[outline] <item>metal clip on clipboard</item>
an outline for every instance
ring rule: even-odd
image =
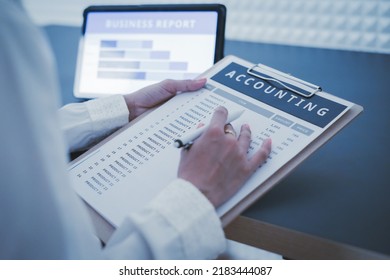
[[[264,80],[269,81],[275,82],[287,89],[304,97],[309,98],[318,92],[322,91],[321,87],[315,85],[292,76],[292,75],[282,72],[262,64],[257,64],[247,70],[248,74]]]

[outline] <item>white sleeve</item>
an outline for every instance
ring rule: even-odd
[[[8,38],[0,41],[0,84],[2,88],[2,100],[0,104],[0,124],[1,138],[0,153],[2,157],[0,164],[1,192],[0,199],[0,219],[2,226],[0,233],[0,259],[42,259],[93,258],[99,255],[99,244],[93,236],[92,226],[80,200],[70,186],[70,181],[67,175],[66,152],[64,142],[59,131],[57,119],[58,97],[58,86],[55,74],[56,70],[51,51],[42,33],[32,23],[24,13],[20,1],[0,0],[0,38]]]
[[[204,258],[216,256],[224,247],[223,231],[213,208],[207,200],[190,184],[179,180],[172,183],[152,202],[138,213],[132,213],[113,236],[106,249],[102,250],[93,230],[91,221],[80,198],[76,195],[67,171],[66,148],[60,132],[57,119],[58,89],[51,52],[45,39],[39,31],[24,14],[19,1],[9,0],[0,0],[0,38],[8,38],[0,41],[0,83],[4,92],[0,106],[0,131],[2,132],[0,150],[1,159],[0,164],[1,189],[0,202],[0,220],[3,226],[0,232],[0,259],[100,259],[106,257],[118,259],[127,258]],[[95,114],[91,107],[88,111],[95,129],[104,131],[107,126]],[[96,104],[103,101],[97,99]]]
[[[211,204],[198,189],[188,182],[180,179],[176,179],[161,192],[152,202],[139,212],[129,215],[120,227],[114,234],[108,243],[105,249],[106,258],[135,259],[133,258],[152,259],[214,259],[226,249],[226,241],[219,217],[218,217],[214,208]]]
[[[87,148],[127,123],[129,116],[129,112],[124,99],[122,95],[113,95],[115,96],[106,97],[88,101],[81,103],[74,103],[66,105],[59,109],[59,115],[60,125],[67,143],[70,151],[75,151]]]

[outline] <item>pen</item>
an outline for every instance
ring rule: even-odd
[[[202,127],[197,129],[187,134],[183,137],[180,139],[176,139],[174,142],[174,146],[177,148],[182,148],[182,147],[186,148],[192,145],[193,141],[197,138],[206,130],[208,126],[204,126]],[[228,114],[227,120],[226,123],[227,124],[237,119],[241,116],[244,111],[245,110],[240,110],[242,111],[234,111]]]

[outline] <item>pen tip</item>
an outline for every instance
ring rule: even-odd
[[[173,147],[179,148],[183,147],[182,146],[181,140],[175,140],[173,144],[175,146]]]

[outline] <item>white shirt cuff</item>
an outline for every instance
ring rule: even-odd
[[[190,183],[181,179],[176,179],[169,184],[164,190],[139,212],[131,214],[116,231],[108,243],[106,249],[111,252],[115,251],[115,255],[124,259],[136,257],[141,258],[164,259],[216,259],[226,248],[226,241],[220,219],[211,203]],[[134,256],[135,251],[143,252]],[[128,244],[129,248],[124,248],[125,244]]]
[[[86,102],[86,105],[89,112],[90,116],[92,122],[93,130],[97,132],[104,131],[108,131],[125,125],[128,121],[129,116],[129,112],[123,96],[119,95],[112,96],[96,99]]]
[[[180,251],[172,256],[165,255],[163,251],[156,253],[162,253],[162,255],[156,255],[157,258],[207,259],[214,259],[225,250],[226,242],[220,219],[216,213],[214,206],[210,203],[202,193],[190,183],[181,179],[176,179],[150,203],[150,208],[158,212],[165,221],[172,229],[173,236],[178,235],[178,240]],[[151,236],[156,235],[156,231],[144,232]],[[166,236],[168,240],[172,237]]]

